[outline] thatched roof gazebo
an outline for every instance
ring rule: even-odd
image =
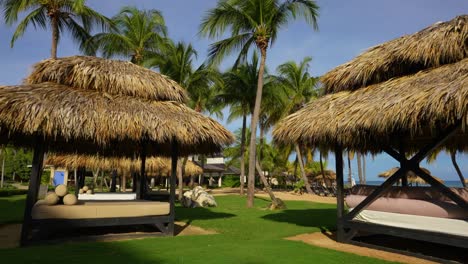
[[[417,232],[380,226],[376,227],[359,223],[353,220],[357,215],[401,179],[405,185],[407,181],[406,172],[412,170],[436,190],[448,197],[464,210],[468,210],[468,202],[420,168],[418,164],[433,151],[444,150],[468,151],[468,15],[461,15],[447,22],[439,22],[419,32],[390,41],[369,49],[354,59],[330,71],[322,77],[326,95],[307,104],[304,108],[285,118],[276,126],[273,132],[274,140],[279,143],[301,143],[334,151],[336,156],[336,164],[338,195],[338,240],[348,243],[359,229],[389,232],[398,236],[417,238],[455,245],[460,244],[468,245],[466,237],[453,235],[427,232]],[[343,176],[343,150],[365,153],[379,153],[384,152],[400,162],[400,168],[348,214],[344,215]],[[344,228],[351,229],[349,233],[344,233]]]
[[[188,98],[183,88],[166,77],[142,67],[126,62],[109,60],[91,57],[76,56],[72,57],[45,60],[35,65],[31,74],[22,85],[0,86],[0,143],[10,143],[16,146],[34,148],[32,172],[26,205],[22,236],[22,245],[27,241],[33,221],[31,214],[33,206],[36,202],[45,152],[88,154],[106,156],[139,157],[141,161],[139,186],[137,190],[137,198],[144,198],[145,164],[147,156],[171,156],[171,178],[170,213],[162,218],[168,225],[163,228],[168,235],[173,233],[176,166],[178,156],[199,153],[216,153],[234,140],[233,135],[213,119],[206,117],[183,104]],[[93,221],[102,225],[114,223],[119,221]],[[144,221],[140,218],[128,222],[129,224]],[[74,221],[73,224],[79,225],[84,221]],[[68,220],[59,223],[70,225]],[[156,218],[146,218],[154,222]]]

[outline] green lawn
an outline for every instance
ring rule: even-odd
[[[177,207],[177,219],[205,228],[213,229],[221,233],[214,235],[167,237],[160,237],[138,240],[101,243],[69,243],[69,244],[0,250],[0,255],[4,263],[158,263],[261,263],[384,263],[384,261],[374,259],[312,246],[299,242],[283,240],[284,237],[291,236],[302,233],[319,231],[321,229],[333,229],[335,224],[335,207],[331,205],[303,202],[287,202],[288,210],[273,212],[262,209],[267,205],[268,201],[261,199],[256,200],[256,208],[250,209],[245,208],[245,199],[238,196],[222,196],[216,197],[219,207],[211,209],[199,208],[191,209]],[[17,200],[15,196],[12,203],[0,203],[2,214],[15,213],[21,210],[9,211]],[[17,220],[21,214],[8,217],[4,215],[0,216],[1,221],[8,221]],[[5,204],[9,209],[5,210]]]
[[[24,212],[25,200],[26,195],[14,195],[16,196],[4,197],[0,197],[0,224],[13,223],[17,223],[22,221]]]

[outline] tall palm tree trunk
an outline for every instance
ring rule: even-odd
[[[313,192],[310,185],[308,180],[306,176],[302,157],[300,148],[298,144],[296,142],[295,147],[298,159],[302,179],[304,183],[307,193],[312,194],[313,194]]]
[[[327,182],[325,178],[325,174],[324,170],[323,161],[322,153],[319,149],[319,160],[321,172],[323,180],[324,183],[327,188],[328,188]]]
[[[51,18],[52,37],[51,56],[52,59],[56,59],[57,57],[58,36],[58,30],[59,32],[58,23],[58,19],[56,15],[52,13]]]
[[[248,183],[247,207],[253,207],[254,203],[255,181],[255,174],[256,152],[256,134],[257,126],[259,119],[260,109],[262,96],[263,84],[263,77],[265,68],[266,54],[266,46],[261,49],[261,63],[260,63],[258,79],[256,97],[255,102],[254,109],[251,120],[251,134],[249,150],[249,160]]]
[[[260,164],[258,160],[256,162],[256,168],[260,178],[265,188],[265,191],[268,193],[271,200],[273,204],[278,205],[282,204],[276,197],[273,192],[263,172]]]
[[[363,168],[363,184],[366,184],[366,156],[364,155],[362,156]]]
[[[184,188],[183,178],[185,167],[187,163],[188,159],[188,157],[184,157],[183,159],[179,159],[177,163],[177,175],[179,183],[178,186],[178,197],[179,201],[182,200],[183,196],[183,186]]]
[[[464,177],[457,163],[456,158],[456,151],[451,151],[450,154],[452,163],[456,170],[461,182],[464,188],[466,185]]]
[[[362,184],[363,182],[362,164],[361,154],[359,153],[357,153],[357,160],[358,172],[359,184]]]
[[[245,169],[245,151],[246,131],[246,114],[244,114],[243,117],[242,121],[241,144],[240,149],[241,153],[240,158],[241,171],[240,180],[240,195],[244,195],[244,189]]]
[[[348,164],[348,181],[351,186],[352,184],[352,178],[351,163],[350,153],[348,152],[347,158]]]

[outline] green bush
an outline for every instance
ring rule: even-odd
[[[222,187],[231,187],[229,188],[239,187],[240,185],[240,180],[239,176],[232,175],[228,175],[224,177],[223,178]]]
[[[10,196],[17,195],[27,194],[28,190],[16,189],[0,189],[0,197],[6,197]]]

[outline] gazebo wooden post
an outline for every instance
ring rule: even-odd
[[[22,246],[26,245],[31,229],[32,215],[32,211],[33,207],[37,200],[37,197],[41,180],[43,164],[44,156],[46,149],[44,139],[37,135],[35,145],[32,164],[31,179],[30,177],[28,193],[27,195],[21,234],[21,238],[20,245]]]
[[[146,184],[147,186],[146,179],[146,173],[145,175],[146,163],[147,147],[146,142],[142,141],[141,146],[140,158],[141,162],[140,172],[139,195],[138,199],[142,199],[145,197],[146,193]],[[137,195],[138,197],[138,192]]]
[[[117,171],[118,170],[114,169],[112,171],[112,181],[111,185],[110,192],[116,192],[117,176]]]
[[[136,172],[132,170],[131,175],[132,173],[132,192],[137,192],[137,184],[138,186],[137,181],[138,181],[137,172]]]
[[[402,139],[400,139],[399,142],[399,153],[402,158],[400,161],[400,168],[401,168],[405,170],[404,172],[405,172],[401,179],[401,185],[406,187],[407,185],[408,187],[408,181],[407,172],[405,164],[404,164],[406,160],[406,156],[405,145]]]
[[[174,137],[172,143],[171,164],[170,186],[170,194],[169,198],[170,208],[170,213],[168,231],[170,235],[174,235],[174,231],[175,211],[175,191],[176,187],[177,169],[177,165],[179,153],[178,144],[177,140]]]
[[[345,235],[343,226],[344,204],[344,193],[343,170],[343,150],[341,146],[337,144],[335,147],[335,157],[336,171],[337,193],[337,242],[344,242],[344,235]]]

